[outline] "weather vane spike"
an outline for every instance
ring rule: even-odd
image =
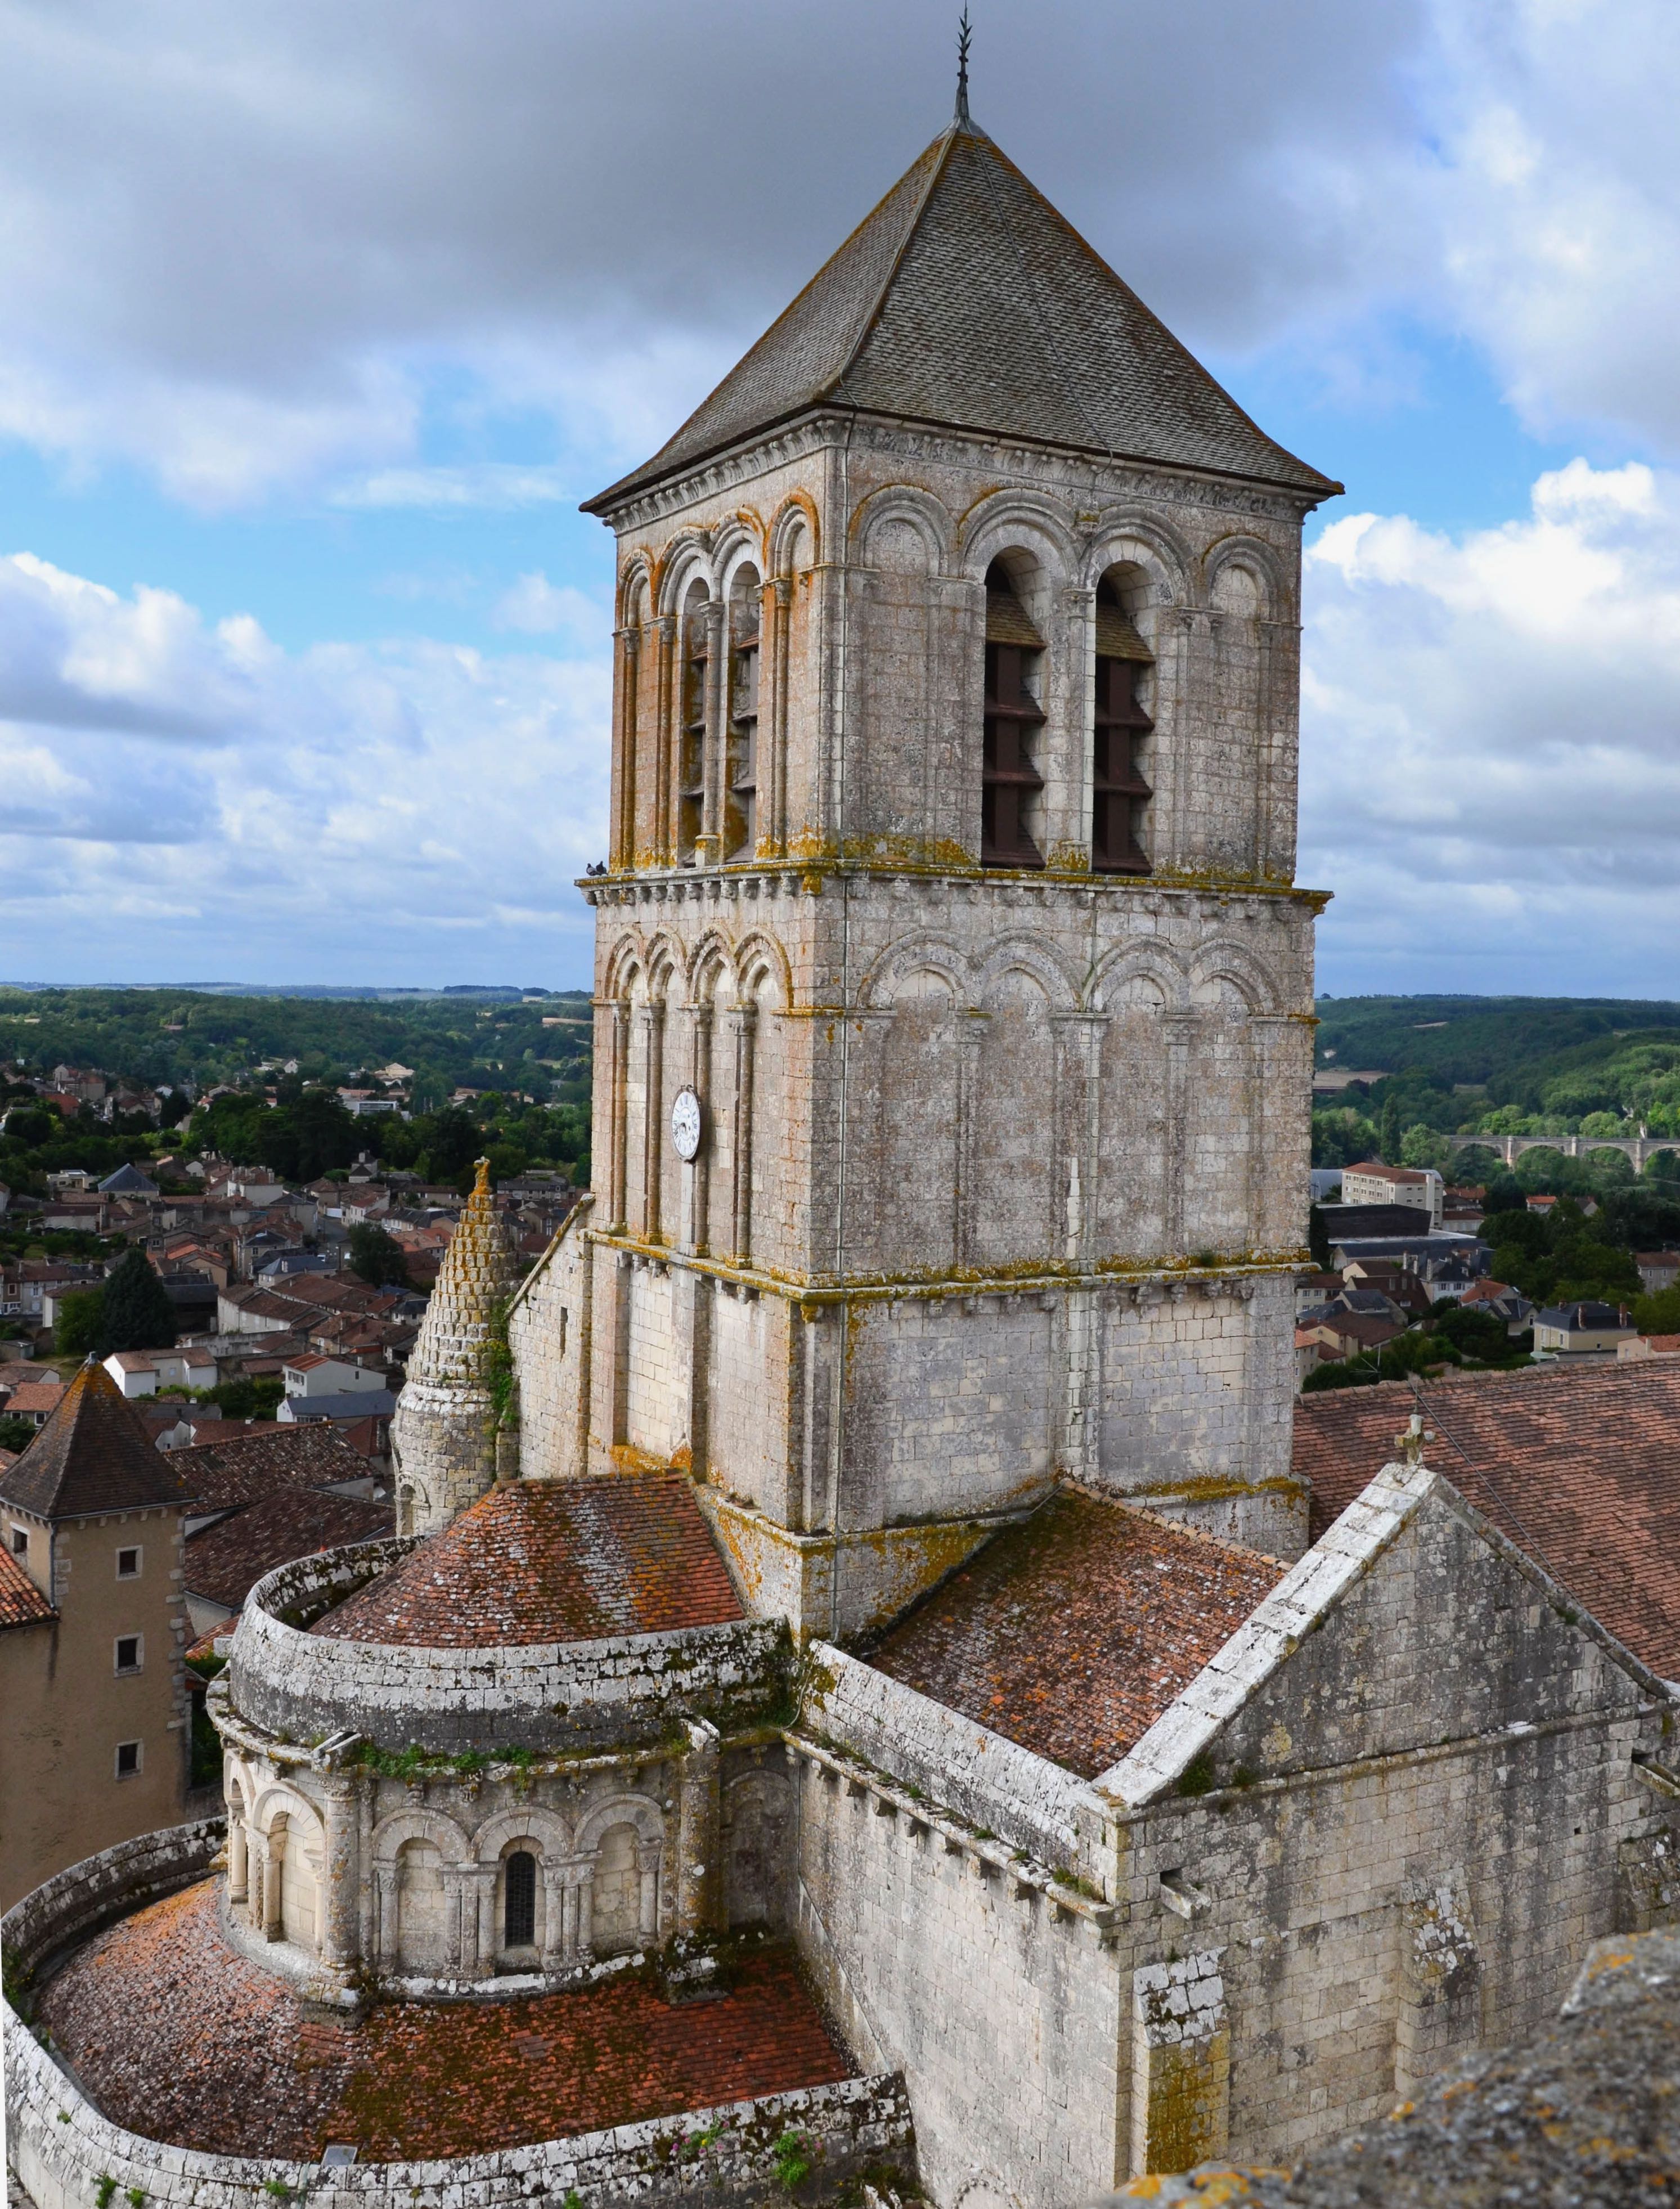
[[[970,123],[968,102],[968,62],[972,32],[966,3],[959,26],[959,69],[954,119],[957,124],[966,126]]]

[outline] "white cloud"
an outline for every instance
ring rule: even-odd
[[[581,979],[588,972],[589,916],[572,882],[603,849],[609,671],[604,657],[562,659],[526,652],[496,656],[427,641],[382,647],[326,645],[286,654],[246,616],[212,625],[172,593],[140,591],[127,598],[24,554],[0,561],[0,770],[9,802],[0,817],[0,930],[11,972],[134,979],[236,969],[250,979],[302,980],[352,972],[376,978],[480,978],[512,965]]]
[[[473,466],[397,468],[384,470],[338,487],[330,494],[330,503],[346,508],[433,509],[513,509],[565,500],[576,496],[573,478],[558,467],[487,463]]]
[[[497,628],[533,634],[566,632],[581,644],[601,638],[611,628],[611,610],[572,586],[551,584],[541,570],[521,575],[493,609],[492,620]]]
[[[1304,693],[1303,879],[1338,891],[1322,936],[1329,986],[1482,986],[1671,995],[1680,894],[1673,856],[1680,840],[1680,477],[1638,466],[1597,471],[1579,459],[1538,480],[1528,518],[1455,538],[1423,529],[1403,516],[1350,515],[1325,528],[1307,557]]]

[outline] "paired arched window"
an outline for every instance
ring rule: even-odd
[[[706,592],[697,585],[686,601],[683,622],[681,704],[676,765],[677,864],[694,865],[697,843],[704,827],[706,743],[710,668],[710,633]]]
[[[537,1861],[531,1851],[521,1849],[511,1851],[504,1860],[503,1943],[509,1949],[534,1946]]]
[[[1098,587],[1095,611],[1095,706],[1093,726],[1091,864],[1096,873],[1149,873],[1150,863],[1142,838],[1145,810],[1153,791],[1144,775],[1142,755],[1154,725],[1136,695],[1139,683],[1154,658],[1123,605],[1113,579],[1106,575]]]
[[[1045,717],[1041,702],[1045,641],[1027,613],[1008,566],[1001,559],[992,563],[986,577],[985,710],[982,785],[982,864],[1003,868],[1042,868],[1045,861],[1031,826],[1044,784],[1038,753]]]
[[[758,834],[757,788],[762,587],[756,570],[744,568],[737,573],[730,594],[730,658],[724,804],[723,858],[752,857]]]
[[[993,561],[986,574],[981,864],[1002,869],[1039,869],[1045,865],[1045,641],[1027,602],[1033,567],[1026,555],[1011,554]],[[1149,874],[1147,817],[1153,789],[1147,771],[1153,722],[1138,694],[1154,658],[1123,602],[1124,573],[1111,571],[1100,581],[1096,593],[1094,710],[1091,734],[1091,808],[1088,833],[1092,870],[1109,874]]]

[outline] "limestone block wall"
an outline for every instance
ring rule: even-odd
[[[573,1208],[548,1251],[526,1277],[509,1311],[509,1344],[516,1376],[521,1472],[527,1478],[557,1478],[576,1473],[583,1468],[588,1393],[580,1377],[588,1370],[593,1315],[592,1252],[583,1233],[594,1212],[594,1200],[587,1193]]]
[[[1305,500],[1264,485],[1220,483],[1093,454],[1075,456],[852,418],[800,425],[629,502],[612,517],[619,539],[620,651],[615,711],[615,867],[659,867],[680,854],[677,729],[699,703],[715,745],[727,707],[721,671],[731,648],[748,635],[761,641],[757,854],[818,852],[839,840],[911,860],[957,850],[978,858],[980,696],[985,575],[1000,557],[1045,645],[1038,676],[1046,720],[1038,747],[1045,784],[1034,829],[1051,864],[1088,864],[1095,587],[1109,578],[1155,654],[1141,696],[1155,723],[1144,763],[1154,790],[1148,836],[1157,865],[1289,877],[1294,861],[1299,543]],[[684,694],[683,670],[696,652],[709,656],[710,695]]]
[[[392,1753],[414,1746],[444,1755],[503,1749],[558,1749],[657,1737],[679,1712],[723,1716],[756,1712],[778,1691],[786,1660],[786,1634],[775,1621],[743,1622],[579,1643],[484,1649],[435,1649],[346,1641],[308,1633],[287,1617],[317,1615],[406,1550],[400,1542],[328,1554],[280,1568],[256,1585],[240,1616],[226,1677],[232,1712],[268,1732],[303,1743],[352,1732]]]
[[[354,1758],[311,1756],[264,1734],[222,1705],[217,1718],[224,1739],[229,1845],[222,1922],[231,1941],[263,1967],[295,1981],[313,1999],[335,2001],[371,1978],[406,1997],[549,1988],[591,1977],[610,1959],[642,1954],[708,1921],[695,1905],[683,1866],[714,1852],[709,1776],[717,1763],[716,1736],[706,1730],[684,1755],[607,1754],[585,1759],[476,1761],[469,1770],[437,1762],[397,1771]],[[536,1907],[528,1936],[509,1937],[507,1883],[509,1861],[521,1852],[533,1858]],[[765,1920],[763,1881],[738,1900]]]
[[[923,2181],[934,2200],[954,2206],[972,2188],[978,2198],[1041,2209],[1090,2198],[1111,2185],[1118,2168],[1117,2063],[1123,2039],[1123,1985],[1099,1918],[1071,1907],[1079,1897],[1015,1862],[1012,1850],[959,1833],[913,1797],[807,1755],[799,1784],[798,1933],[807,1962],[854,2040],[875,2062],[903,2067],[915,2118]]]

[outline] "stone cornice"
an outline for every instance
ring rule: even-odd
[[[635,493],[610,509],[593,502],[589,506],[623,537],[665,523],[783,467],[843,445],[849,449],[973,469],[994,479],[1003,466],[1022,483],[1065,490],[1070,472],[1080,472],[1093,497],[1105,503],[1135,500],[1261,516],[1297,527],[1322,499],[1263,482],[1016,437],[995,437],[956,428],[820,407]]]

